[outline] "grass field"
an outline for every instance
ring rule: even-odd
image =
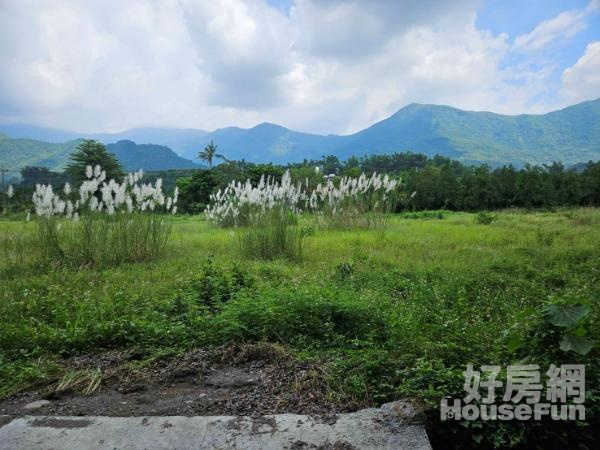
[[[413,398],[435,417],[435,407],[444,395],[462,398],[465,364],[539,363],[544,372],[550,363],[587,363],[588,418],[598,410],[598,349],[584,355],[559,350],[560,338],[570,330],[550,324],[545,313],[549,305],[583,305],[591,312],[574,326],[573,333],[590,341],[599,342],[600,246],[600,210],[579,209],[553,212],[499,212],[490,225],[479,224],[474,213],[416,213],[390,217],[386,229],[346,231],[312,229],[308,217],[301,220],[308,232],[301,261],[264,261],[241,259],[235,231],[216,228],[198,217],[174,217],[167,255],[155,261],[101,269],[48,267],[19,262],[0,261],[0,396],[7,396],[30,385],[55,378],[61,370],[60,358],[115,347],[142,347],[149,355],[238,342],[279,342],[298,358],[319,361],[327,375],[332,398],[351,398],[358,404],[376,404],[400,398]],[[509,445],[527,438],[522,423],[491,425],[480,422],[452,430],[464,438],[464,433],[490,445]],[[0,221],[0,234],[34,233],[34,223],[5,219]]]

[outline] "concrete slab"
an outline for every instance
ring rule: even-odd
[[[374,409],[366,409],[357,412],[324,417],[289,414],[283,414],[255,417],[229,416],[112,417],[94,416],[72,417],[26,416],[0,421],[0,450],[60,449],[69,450],[92,449],[199,449],[290,450],[313,449],[348,450],[352,449],[377,450],[392,449],[431,450],[423,425],[412,423],[413,412],[406,403],[396,402]]]

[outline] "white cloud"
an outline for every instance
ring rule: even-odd
[[[196,50],[198,69],[210,78],[211,84],[207,95],[211,104],[248,109],[260,109],[277,105],[287,101],[286,76],[291,69],[290,48],[292,40],[292,32],[288,25],[288,20],[278,12],[263,2],[243,2],[235,0],[199,2],[185,1],[183,7],[186,20],[185,24]]]
[[[475,27],[478,0],[445,1],[441,0],[368,1],[350,0],[297,0],[288,16],[269,6],[265,0],[101,0],[9,0],[0,4],[0,119],[35,123],[84,131],[120,130],[134,126],[155,125],[212,129],[229,125],[251,126],[263,120],[313,132],[350,132],[373,123],[411,102],[442,103],[465,108],[512,113],[544,109],[549,106],[531,101],[547,89],[548,69],[523,66],[502,67],[502,61],[512,51],[505,34],[496,35]],[[573,25],[572,11],[555,23],[541,25],[519,41],[522,48],[534,48],[552,41],[567,21]]]
[[[561,77],[562,83],[562,91],[569,101],[573,102],[592,99],[593,98],[600,98],[600,40],[587,45],[584,55],[571,67],[565,69]]]
[[[461,22],[472,14],[477,4],[477,0],[458,0],[451,2],[444,0],[363,1],[359,0],[297,0],[291,11],[291,19],[298,34],[293,45],[297,50],[316,56],[340,60],[354,60],[368,57],[386,45],[396,37],[417,26],[434,27],[439,24],[450,23],[456,20]]]
[[[587,14],[587,10],[574,10],[570,11],[564,11],[552,19],[544,21],[539,24],[529,33],[517,36],[514,43],[514,49],[521,52],[531,52],[538,51],[546,47],[550,44],[560,39],[569,39],[586,28],[585,18]]]

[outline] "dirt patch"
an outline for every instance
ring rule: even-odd
[[[332,401],[328,396],[327,386],[320,367],[295,361],[281,347],[264,345],[245,345],[209,350],[197,349],[178,356],[171,356],[143,362],[143,356],[131,351],[115,351],[72,358],[62,363],[67,371],[100,372],[102,381],[97,391],[87,396],[70,389],[56,392],[56,383],[0,400],[0,414],[15,416],[24,415],[58,415],[155,416],[178,415],[188,416],[207,415],[240,415],[256,417],[269,414],[290,413],[318,415],[332,419],[336,413],[355,410],[362,406]],[[26,411],[23,406],[42,397],[52,402],[38,410]],[[268,424],[256,424],[267,431]]]

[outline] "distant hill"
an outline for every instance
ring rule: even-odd
[[[148,144],[140,144],[127,140],[121,140],[116,143],[107,145],[107,150],[115,155],[126,170],[136,170],[140,168],[148,171],[155,170],[184,169],[199,168],[200,166],[187,159],[180,157],[168,147],[160,145]]]
[[[199,144],[208,133],[204,130],[194,129],[149,128],[135,128],[120,133],[106,134],[95,134],[84,136],[89,139],[95,139],[107,144],[124,140],[134,141],[138,144],[155,144],[167,147],[180,155],[189,154],[193,155],[191,159],[195,159],[198,152],[203,149]]]
[[[155,144],[168,147],[180,154],[184,153],[197,154],[201,149],[198,144],[208,132],[203,130],[197,129],[153,128],[136,128],[117,133],[81,133],[51,128],[22,124],[0,124],[0,132],[12,138],[31,139],[53,143],[59,143],[79,139],[94,139],[107,144],[125,140],[133,141],[139,144]]]
[[[30,139],[15,139],[9,138],[4,135],[0,135],[0,164],[12,170],[17,170],[25,166],[32,166],[47,167],[53,171],[62,171],[71,155],[82,140],[78,139],[62,143],[53,143]],[[164,146],[149,144],[138,145],[131,141],[122,140],[114,144],[107,145],[107,149],[117,157],[125,169],[129,171],[141,169],[152,170],[183,169],[200,167],[199,165],[179,156],[169,148]]]
[[[34,166],[47,167],[53,171],[62,171],[65,163],[70,154],[74,152],[76,147],[81,141],[77,140],[70,141],[63,143],[56,143],[44,142],[32,139],[12,139],[5,136],[0,138],[0,165],[6,167],[11,170],[17,170],[26,166]]]
[[[343,142],[343,138],[339,136],[324,136],[297,132],[278,125],[267,123],[263,123],[249,129],[231,127],[219,129],[204,136],[198,143],[198,147],[202,148],[212,140],[218,147],[218,152],[230,159],[243,159],[253,162],[264,162],[283,163],[301,161],[306,158],[318,158],[322,155],[332,153],[337,146]],[[197,152],[183,152],[181,155],[191,159],[197,156]]]
[[[80,137],[94,138],[106,143],[127,139],[141,144],[150,143],[168,146],[183,157],[196,161],[198,152],[212,140],[218,147],[218,152],[230,159],[243,159],[253,162],[270,162],[279,163],[296,162],[332,154],[344,159],[352,155],[378,154],[411,151],[431,156],[438,154],[451,157],[466,163],[488,163],[494,166],[511,163],[519,166],[527,163],[540,164],[561,161],[568,165],[600,159],[600,98],[546,114],[509,116],[486,112],[466,111],[447,106],[412,104],[403,108],[388,118],[352,135],[320,135],[297,132],[275,124],[264,123],[248,129],[229,127],[209,132],[197,129],[139,128],[115,134],[82,134],[25,125],[0,125],[0,131],[12,137],[33,137],[54,142]]]

